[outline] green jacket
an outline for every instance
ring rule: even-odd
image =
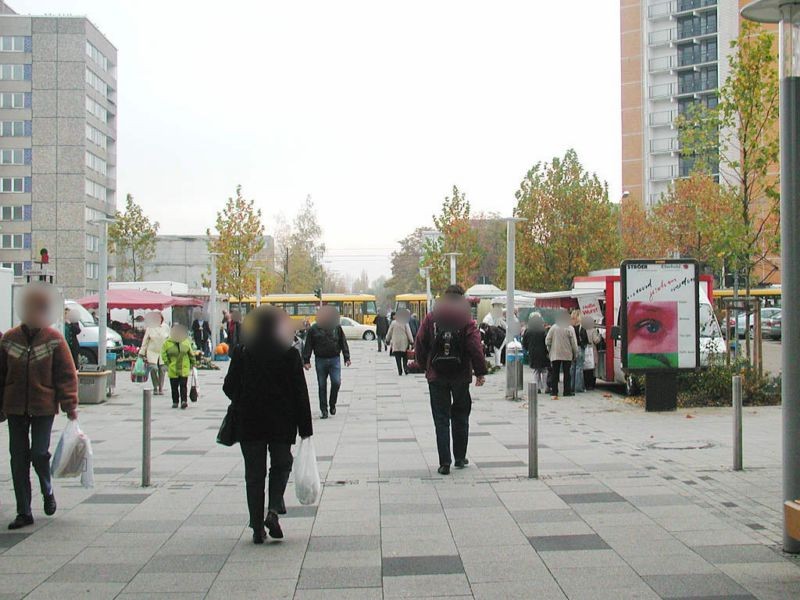
[[[168,367],[168,377],[172,379],[180,377],[188,377],[191,371],[191,367],[195,365],[195,357],[191,342],[187,339],[179,343],[169,337],[163,344],[161,355],[163,363]]]

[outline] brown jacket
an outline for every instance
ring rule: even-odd
[[[69,348],[63,336],[53,328],[45,328],[32,334],[26,327],[20,326],[7,331],[0,342],[0,410],[9,415],[49,416],[57,414],[60,406],[65,412],[78,406],[78,376]]]

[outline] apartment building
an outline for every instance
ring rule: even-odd
[[[47,249],[57,283],[68,298],[98,291],[100,279],[99,259],[100,229],[95,220],[116,214],[116,48],[86,17],[17,15],[4,4],[0,20],[0,263],[20,277],[39,259],[41,249]]]

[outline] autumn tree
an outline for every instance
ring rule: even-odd
[[[737,198],[737,235],[742,237],[731,249],[727,257],[729,264],[743,274],[748,296],[754,268],[779,250],[779,183],[776,166],[779,158],[778,122],[779,90],[776,63],[775,36],[758,25],[748,21],[742,21],[740,35],[732,44],[733,51],[729,59],[730,73],[719,91],[719,101],[715,109],[696,103],[678,120],[682,152],[686,160],[693,161],[695,170],[712,173],[718,165],[722,185],[730,187]]]
[[[240,184],[236,189],[236,196],[228,199],[222,211],[217,212],[215,227],[216,235],[212,235],[211,229],[207,230],[209,252],[218,254],[216,262],[217,268],[217,290],[223,294],[240,299],[255,294],[255,278],[254,263],[263,249],[265,244],[261,210],[255,208],[254,201],[243,198]]]
[[[385,286],[399,293],[409,293],[421,291],[424,285],[419,273],[420,263],[424,250],[424,242],[423,235],[426,228],[418,228],[399,242],[400,248],[391,254],[391,278],[386,281]]]
[[[494,213],[480,213],[471,221],[477,235],[477,244],[480,250],[480,258],[477,273],[478,282],[491,283],[505,287],[500,282],[505,270],[505,261],[507,248],[506,239],[506,224],[501,215]]]
[[[529,170],[516,194],[517,204],[514,215],[527,220],[517,225],[517,283],[524,289],[544,291],[570,288],[574,277],[592,270],[616,265],[619,259],[619,239],[616,212],[608,198],[607,184],[600,181],[596,174],[591,174],[584,170],[575,151],[570,148],[563,158],[554,157],[550,163],[539,163]]]
[[[472,225],[470,204],[463,192],[453,185],[451,196],[445,197],[439,214],[433,216],[434,227],[441,234],[438,238],[426,240],[423,245],[423,264],[430,268],[431,283],[434,293],[444,291],[450,280],[450,263],[446,253],[459,253],[456,262],[456,281],[466,288],[470,286],[476,281],[480,258],[477,233]]]
[[[276,250],[278,270],[277,278],[284,293],[309,293],[315,288],[323,284],[327,291],[332,291],[329,286],[335,279],[330,273],[326,274],[324,269],[323,260],[326,249],[322,239],[322,231],[311,196],[307,196],[290,225],[282,216],[276,219]],[[338,281],[337,286],[341,287],[344,283]]]
[[[143,280],[146,264],[154,258],[156,249],[156,238],[159,228],[159,223],[151,221],[144,213],[140,205],[135,202],[132,194],[127,194],[125,210],[121,212],[117,211],[115,222],[108,227],[109,244],[109,251],[116,255],[116,266],[119,279],[130,281],[139,281]]]

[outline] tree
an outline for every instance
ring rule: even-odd
[[[683,156],[694,162],[695,169],[711,173],[718,164],[723,184],[731,188],[737,199],[737,232],[741,237],[729,256],[731,266],[742,272],[748,295],[754,268],[779,250],[779,184],[776,167],[779,156],[778,124],[779,90],[776,65],[775,36],[758,25],[742,20],[740,35],[731,45],[734,51],[729,58],[730,73],[720,90],[718,106],[710,109],[699,103],[692,106],[678,121]]]
[[[477,233],[473,227],[470,216],[471,210],[470,204],[464,193],[460,192],[457,186],[453,186],[451,196],[445,197],[439,214],[433,216],[434,227],[441,233],[439,239],[426,241],[423,245],[424,255],[423,264],[430,268],[431,285],[434,292],[443,292],[450,280],[450,262],[446,254],[455,252],[460,254],[456,260],[456,281],[466,288],[476,282],[480,258]]]
[[[370,288],[370,282],[369,277],[366,270],[362,270],[361,274],[353,281],[351,288],[351,292],[356,294],[359,293],[365,293],[369,292]]]
[[[159,222],[152,222],[144,213],[140,205],[134,202],[133,194],[128,194],[126,198],[126,204],[124,212],[117,212],[115,222],[109,226],[108,233],[110,245],[109,251],[117,256],[116,265],[118,274],[121,280],[140,281],[144,278],[145,265],[155,257],[156,238],[159,228]]]
[[[505,258],[507,249],[506,240],[506,224],[498,213],[479,213],[471,223],[477,234],[477,244],[480,250],[480,256],[477,274],[478,282],[492,283],[501,287],[505,287],[500,281],[505,269]]]
[[[423,234],[426,228],[418,228],[399,242],[400,248],[391,254],[391,271],[392,275],[385,285],[398,293],[409,293],[421,291],[424,287],[424,283],[419,275],[420,263],[424,250]]]
[[[207,229],[209,252],[218,254],[216,263],[217,267],[217,290],[223,294],[240,299],[255,294],[255,277],[253,261],[264,248],[264,229],[261,210],[254,207],[254,200],[243,199],[240,184],[236,189],[236,197],[228,199],[222,211],[217,213],[215,228],[218,236],[212,236],[211,230]]]
[[[570,288],[574,277],[595,269],[616,265],[619,259],[620,242],[615,208],[609,203],[607,185],[599,180],[596,174],[590,174],[584,170],[575,151],[570,148],[563,158],[554,157],[551,163],[539,163],[529,170],[516,194],[517,204],[514,215],[527,220],[517,225],[517,284],[524,289],[548,291]]]
[[[276,229],[275,229],[277,273],[278,284],[284,293],[310,293],[313,289],[322,285],[328,291],[332,291],[331,286],[342,287],[346,283],[337,279],[332,273],[326,272],[323,266],[323,260],[326,248],[322,241],[322,229],[317,219],[316,211],[311,196],[308,196],[290,225],[283,216],[276,217]]]

